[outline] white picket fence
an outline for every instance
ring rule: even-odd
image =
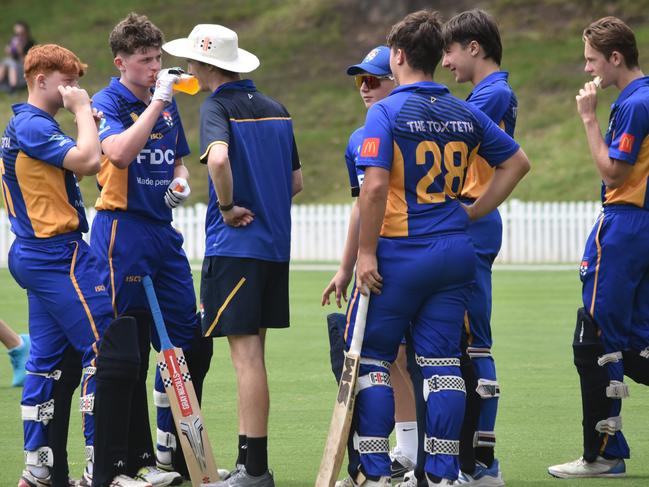
[[[502,205],[500,210],[503,222],[503,245],[496,262],[522,264],[563,263],[579,263],[587,236],[602,206],[595,202],[524,202],[513,200]],[[339,261],[346,236],[351,205],[334,205],[294,205],[292,211],[292,261]],[[184,249],[191,260],[199,260],[203,258],[205,239],[204,228],[206,205],[198,204],[192,207],[180,208],[174,211],[174,225],[185,237]],[[4,210],[0,209],[0,266],[6,266],[8,251],[13,239]],[[95,214],[94,209],[90,209],[87,214],[90,222]]]

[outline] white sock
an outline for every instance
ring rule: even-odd
[[[94,465],[92,461],[88,461],[86,467],[87,472],[92,476],[93,474],[94,469]]]
[[[11,352],[19,349],[24,345],[24,341],[22,337],[19,335],[20,344],[18,346],[8,349],[7,348],[7,352]]]
[[[167,451],[156,450],[156,456],[158,463],[162,464],[169,465],[172,463],[172,454],[171,450]]]
[[[416,421],[410,421],[408,422],[398,422],[395,424],[396,436],[396,447],[402,455],[408,458],[414,463],[416,463],[417,455],[418,438],[417,423]]]
[[[48,477],[49,475],[49,468],[45,466],[35,466],[29,465],[28,469],[32,475],[40,479],[44,479]]]

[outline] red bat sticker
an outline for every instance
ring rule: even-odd
[[[168,349],[163,352],[173,385],[175,394],[178,401],[178,405],[184,418],[193,414],[191,403],[184,385],[184,381],[173,349]]]

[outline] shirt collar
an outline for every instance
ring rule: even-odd
[[[249,79],[243,79],[241,80],[237,80],[224,83],[217,88],[212,94],[212,96],[222,91],[228,90],[243,91],[256,91],[256,87],[253,81]]]
[[[470,93],[468,98],[470,98],[473,94],[478,92],[484,88],[489,85],[495,84],[500,81],[508,82],[508,72],[504,71],[497,71],[490,74],[481,80],[474,88]]]
[[[393,95],[397,93],[410,91],[411,92],[418,92],[422,91],[431,92],[436,92],[440,94],[449,93],[448,89],[445,85],[430,81],[423,81],[410,84],[397,86],[389,95]]]
[[[132,103],[139,102],[144,104],[145,103],[132,93],[125,85],[121,83],[119,77],[112,77],[109,86],[112,89]]]
[[[630,97],[636,90],[643,86],[649,86],[649,76],[643,76],[645,77],[638,78],[629,83],[621,92],[617,99],[613,105],[614,107],[620,104]]]
[[[15,115],[17,115],[20,113],[27,112],[39,115],[47,118],[51,120],[56,123],[57,123],[53,116],[45,111],[29,103],[20,103],[12,105],[12,109]]]

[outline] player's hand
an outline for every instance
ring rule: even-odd
[[[95,122],[98,128],[104,116],[103,111],[100,111],[95,108],[92,108],[92,115]]]
[[[359,253],[356,268],[356,285],[360,292],[365,295],[366,294],[365,285],[369,291],[374,294],[381,294],[382,285],[382,277],[378,272],[378,268],[376,256],[375,254],[371,254]]]
[[[336,303],[339,309],[342,307],[341,297],[346,303],[347,299],[347,288],[351,280],[351,273],[343,269],[339,269],[334,276],[323,292],[321,302],[322,306],[331,304],[330,301],[330,294],[335,291]]]
[[[76,115],[79,110],[83,108],[90,108],[90,99],[86,90],[76,87],[59,85],[58,89],[62,97],[64,107],[72,113]]]
[[[165,105],[171,102],[173,97],[173,86],[180,78],[180,74],[176,74],[177,72],[176,67],[171,69],[164,69],[159,72],[157,76],[156,86],[152,98],[152,102],[158,100],[162,101]]]
[[[227,211],[221,211],[222,216],[225,223],[230,226],[237,227],[244,227],[248,225],[253,221],[255,216],[253,212],[246,208],[235,205],[233,208]]]
[[[588,121],[596,117],[597,97],[597,89],[596,84],[592,81],[588,81],[576,96],[577,108],[580,115],[583,121]]]
[[[175,208],[183,204],[185,200],[189,197],[191,191],[187,180],[183,178],[177,177],[171,182],[166,191],[164,197],[164,201],[167,207],[171,209]]]

